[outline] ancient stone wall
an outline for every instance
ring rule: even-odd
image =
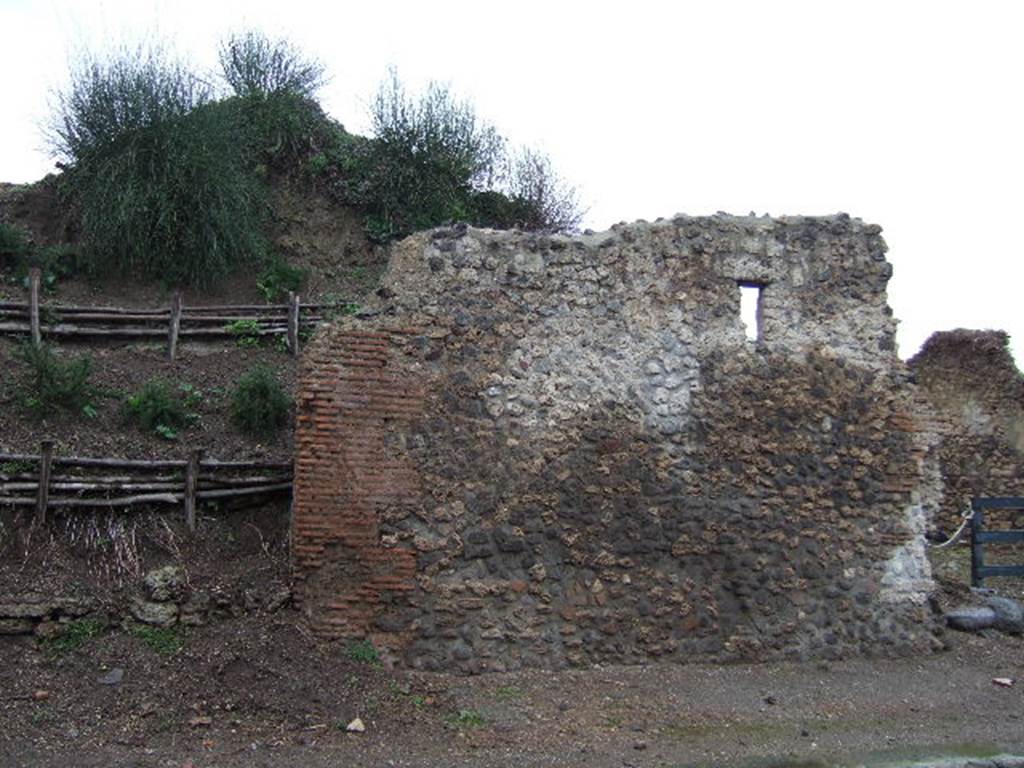
[[[318,336],[308,354],[299,405],[293,540],[298,599],[323,637],[367,637],[413,668],[477,671],[602,662],[826,656],[930,648],[936,639],[926,599],[931,583],[921,534],[935,482],[922,468],[932,445],[912,414],[912,388],[894,350],[894,325],[884,291],[891,271],[879,229],[846,217],[772,219],[717,216],[625,225],[592,236],[552,237],[456,228],[417,235],[396,246],[378,305]],[[741,284],[759,287],[759,339],[747,339],[739,313]]]
[[[932,425],[940,441],[938,454],[943,486],[942,500],[934,519],[935,527],[948,534],[958,525],[973,496],[1024,496],[1024,377],[1014,364],[1007,335],[1000,331],[955,330],[933,334],[908,364],[933,415]],[[998,512],[989,524],[999,525]]]

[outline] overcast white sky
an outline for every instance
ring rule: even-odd
[[[213,68],[218,40],[228,31],[248,26],[285,36],[325,62],[333,80],[321,95],[329,112],[352,130],[365,131],[364,103],[391,64],[413,87],[430,78],[449,82],[509,138],[546,149],[563,175],[578,185],[590,210],[585,225],[600,230],[616,222],[686,213],[830,214],[841,211],[883,226],[895,272],[888,295],[900,324],[899,353],[910,357],[933,330],[961,327],[1006,329],[1013,337],[1016,360],[1024,361],[1024,313],[1020,313],[1021,243],[1016,236],[1024,177],[1024,125],[1022,99],[1024,4],[1016,2],[734,1],[678,2],[444,2],[321,2],[245,0],[0,0],[0,78],[4,118],[0,122],[0,181],[33,181],[52,169],[37,128],[47,114],[48,92],[65,74],[69,48],[152,34],[168,40],[199,66]]]

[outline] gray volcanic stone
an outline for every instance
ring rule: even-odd
[[[23,618],[0,618],[0,635],[12,635],[29,634],[33,632],[35,624],[32,620]]]
[[[153,602],[165,602],[174,598],[182,589],[185,583],[184,573],[178,566],[169,565],[150,571],[145,575],[144,582],[148,596]]]
[[[116,667],[110,670],[106,673],[97,678],[97,683],[104,685],[118,685],[123,681],[124,673],[124,668]]]
[[[978,631],[995,626],[996,622],[996,613],[991,607],[983,606],[967,606],[948,612],[945,616],[947,624],[952,628],[964,631]]]
[[[986,599],[987,606],[995,613],[995,628],[1001,631],[1013,634],[1019,634],[1024,632],[1024,607],[1017,601],[1005,597],[991,596]]]
[[[171,603],[163,603],[153,602],[136,599],[131,604],[130,608],[132,616],[143,623],[160,627],[169,627],[177,621],[179,612],[177,604]]]

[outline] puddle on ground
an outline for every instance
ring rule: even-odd
[[[984,759],[1010,753],[1019,754],[1021,750],[1005,750],[993,744],[964,743],[952,745],[919,745],[879,751],[839,758],[820,757],[799,759],[773,758],[757,758],[737,761],[731,765],[737,768],[906,768],[923,764],[940,766],[947,761],[951,762],[967,759]],[[704,763],[679,764],[676,768],[700,768]]]

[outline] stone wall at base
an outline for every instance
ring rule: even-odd
[[[925,506],[935,494],[930,437],[915,417],[907,371],[894,354],[894,325],[884,291],[891,272],[878,229],[848,217],[775,219],[718,216],[640,223],[593,235],[547,237],[458,227],[413,236],[395,247],[377,305],[320,333],[308,352],[299,403],[293,534],[297,597],[322,637],[366,637],[410,667],[470,672],[615,662],[828,657],[931,649],[937,631],[926,600],[932,584],[923,548]],[[739,316],[741,285],[758,291],[759,339],[748,340]]]

